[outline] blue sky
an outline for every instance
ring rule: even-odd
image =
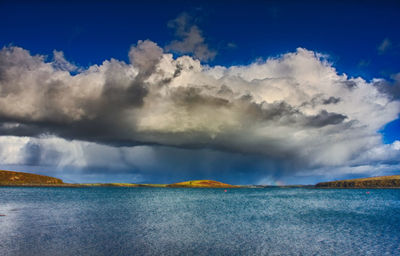
[[[400,5],[398,1],[306,1],[301,3],[297,1],[188,1],[136,3],[125,1],[59,1],[24,2],[20,1],[2,1],[0,23],[1,29],[0,46],[8,48],[19,47],[28,51],[31,56],[37,55],[48,56],[42,61],[69,72],[73,77],[94,65],[104,65],[103,61],[113,59],[132,64],[138,70],[143,70],[137,52],[154,52],[172,53],[175,59],[185,55],[199,61],[203,67],[250,67],[255,63],[265,62],[269,58],[281,59],[282,66],[289,59],[288,54],[297,52],[300,61],[303,52],[299,52],[298,47],[323,56],[317,61],[329,63],[339,76],[347,74],[346,84],[362,84],[355,78],[360,77],[384,95],[377,102],[388,100],[395,103],[399,99],[400,69],[400,36],[398,32]],[[179,179],[211,178],[220,179],[234,183],[273,183],[279,180],[285,183],[309,183],[329,179],[398,173],[399,165],[396,140],[400,140],[400,122],[394,105],[385,120],[387,124],[374,128],[377,136],[367,142],[342,158],[346,163],[317,162],[291,157],[292,153],[299,156],[297,145],[281,155],[249,143],[245,148],[236,145],[244,142],[226,143],[222,134],[219,142],[201,142],[193,138],[183,141],[182,136],[172,141],[161,136],[142,139],[145,135],[135,130],[136,135],[125,140],[108,133],[93,136],[68,130],[68,124],[62,124],[63,129],[54,128],[58,123],[48,116],[28,121],[19,116],[3,113],[2,122],[24,125],[35,124],[35,133],[20,133],[4,130],[2,136],[23,136],[35,140],[44,134],[64,139],[71,143],[77,140],[109,147],[120,152],[122,144],[128,148],[149,147],[153,161],[160,161],[161,165],[129,164],[122,166],[72,164],[82,161],[75,159],[64,165],[59,164],[67,159],[59,149],[49,149],[48,142],[29,142],[40,147],[32,153],[27,141],[19,142],[30,158],[10,161],[3,167],[25,170],[32,168],[42,170],[47,174],[54,174],[51,170],[57,169],[57,175],[70,181],[124,181],[138,177],[136,181],[163,182],[172,182]],[[302,110],[312,125],[330,119],[328,125],[336,125],[342,122],[363,122],[338,108],[334,111],[319,109],[323,115],[313,115],[311,110]],[[373,161],[357,160],[368,145],[379,152],[391,146],[396,152],[386,152],[386,156]],[[331,93],[319,101],[324,102],[328,100],[340,102],[350,95],[338,95]],[[45,160],[49,150],[60,157],[57,163]],[[195,164],[195,168],[178,156],[185,155]],[[63,53],[57,62],[53,49]],[[140,44],[138,40],[149,40],[158,46],[148,43]],[[295,106],[280,97],[279,102]],[[200,116],[205,113],[196,111],[189,114]],[[271,147],[275,144],[266,141],[264,147]],[[230,119],[220,127],[232,124]],[[258,93],[249,91],[255,99]],[[194,137],[203,135],[203,130],[196,136],[197,128]],[[135,96],[144,92],[135,90]],[[190,45],[191,40],[197,40],[194,45]],[[154,60],[144,59],[144,64]],[[5,63],[4,70],[11,70]],[[83,129],[80,122],[76,129]],[[212,76],[218,76],[215,68]],[[207,168],[201,165],[210,162]],[[278,104],[276,100],[268,104]],[[139,122],[148,121],[147,117]],[[43,126],[47,122],[52,125]],[[381,79],[378,83],[374,78]],[[187,123],[193,124],[196,120]]]
[[[399,5],[398,1],[366,1],[361,4],[357,1],[340,2],[334,1],[306,1],[302,3],[295,1],[251,1],[246,4],[240,1],[195,2],[187,1],[178,1],[174,3],[152,2],[145,4],[130,3],[126,1],[117,2],[103,1],[58,1],[54,4],[50,1],[32,2],[2,1],[1,5],[3,10],[1,19],[2,35],[0,41],[2,45],[14,44],[28,49],[34,53],[51,54],[53,49],[62,50],[69,59],[78,64],[85,66],[101,62],[106,59],[113,58],[127,60],[127,53],[130,46],[140,40],[150,39],[163,46],[173,39],[173,31],[167,27],[167,23],[183,12],[192,15],[203,32],[210,46],[218,51],[217,57],[209,64],[218,65],[247,64],[258,58],[264,58],[295,50],[298,46],[329,54],[337,69],[352,76],[360,75],[366,78],[380,77],[389,78],[391,74],[398,73],[400,48],[400,36],[397,32]],[[381,55],[379,48],[386,38],[390,44]]]

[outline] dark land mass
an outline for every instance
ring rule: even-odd
[[[391,176],[383,176],[367,178],[363,178],[346,180],[342,180],[327,182],[322,182],[315,185],[316,188],[400,188],[400,175],[395,175]]]

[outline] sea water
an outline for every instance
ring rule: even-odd
[[[199,189],[177,188],[124,188],[108,187],[86,188],[37,188],[4,187],[0,189],[0,214],[6,216],[0,216],[0,255],[182,255],[400,255],[400,190],[392,189],[365,190],[361,189],[226,189]]]

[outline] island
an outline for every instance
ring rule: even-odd
[[[400,188],[400,175],[393,175],[391,176],[382,176],[366,178],[352,179],[318,183],[314,186],[317,188]]]
[[[177,183],[170,184],[165,187],[175,187],[175,188],[179,187],[186,188],[205,188],[209,187],[214,188],[238,188],[241,186],[232,185],[216,181],[210,180],[195,180],[191,181],[188,181]]]

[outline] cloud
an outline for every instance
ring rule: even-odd
[[[136,46],[132,46],[129,52],[129,58],[130,60],[140,73],[138,73],[147,77],[152,74],[155,70],[156,65],[159,63],[162,57],[163,51],[158,45],[153,42],[149,40],[144,40],[146,41],[139,40]]]
[[[228,43],[227,43],[226,47],[230,49],[234,49],[238,47],[237,44],[233,43],[234,42],[230,42]]]
[[[387,52],[392,46],[392,41],[387,38],[385,38],[378,47],[378,52],[379,54],[383,54]]]
[[[79,68],[75,65],[69,62],[65,59],[64,54],[62,51],[58,51],[54,50],[53,53],[53,61],[52,63],[55,68],[61,70],[70,71],[77,71]]]
[[[0,136],[0,168],[31,172],[58,177],[68,182],[150,182],[169,183],[181,180],[200,179],[214,179],[232,183],[249,184],[266,184],[273,185],[277,182],[312,184],[319,181],[358,176],[390,175],[395,173],[400,167],[400,141],[396,141],[390,145],[383,145],[366,151],[358,157],[349,162],[333,166],[320,166],[316,168],[300,168],[290,157],[283,160],[270,158],[259,155],[249,155],[204,149],[188,149],[153,146],[116,147],[88,142],[72,140],[72,141],[52,136],[41,136],[37,138],[6,136]]]
[[[163,167],[146,167],[146,162],[157,162],[161,159],[174,159],[173,154],[190,156],[198,162],[209,162],[228,172],[233,169],[238,176],[242,171],[229,164],[222,166],[217,163],[231,159],[241,159],[235,166],[251,166],[255,173],[275,176],[306,172],[306,170],[350,170],[343,167],[376,164],[383,161],[388,164],[398,156],[397,144],[392,146],[383,145],[381,135],[378,131],[387,123],[397,118],[400,111],[400,102],[383,84],[384,80],[365,81],[361,78],[350,78],[343,74],[339,74],[324,55],[301,48],[293,52],[247,65],[226,67],[202,65],[199,60],[186,56],[174,59],[172,55],[164,52],[156,43],[146,40],[133,45],[129,52],[130,63],[112,59],[72,74],[66,68],[69,64],[57,65],[57,59],[47,62],[44,56],[30,54],[27,50],[17,47],[5,47],[0,52],[0,134],[25,146],[18,147],[4,140],[0,143],[3,149],[3,164],[74,166],[84,169],[90,166],[102,165],[106,169],[113,167],[122,170],[134,170],[143,176],[143,170],[161,170]],[[129,150],[145,150],[145,161],[131,154]],[[182,160],[180,170],[191,170],[189,163]],[[364,156],[378,156],[373,149],[383,153],[378,158]],[[194,152],[203,152],[204,158],[196,156]],[[183,174],[176,171],[177,177]],[[196,170],[206,176],[204,172]]]
[[[37,138],[6,136],[0,136],[0,168],[32,172],[58,177],[70,182],[109,182],[113,181],[132,182],[153,182],[170,183],[179,180],[204,178],[222,180],[233,183],[238,182],[238,175],[242,176],[241,180],[242,184],[257,182],[259,176],[264,170],[265,166],[279,166],[283,174],[282,165],[259,156],[250,156],[207,149],[197,149],[197,150],[156,146],[115,147],[88,142],[64,139],[45,135]],[[280,175],[274,170],[269,171],[271,176]]]
[[[188,14],[184,13],[175,19],[169,22],[167,26],[175,30],[175,35],[181,40],[174,40],[165,47],[166,50],[176,52],[182,54],[192,54],[196,58],[202,61],[206,61],[213,60],[216,55],[216,51],[210,49],[206,43],[201,30],[195,25],[191,23],[191,18]]]
[[[371,62],[372,61],[363,59],[358,63],[358,67],[363,68],[369,67],[371,63]]]
[[[383,79],[374,79],[373,82],[380,92],[386,94],[390,99],[395,100],[399,100],[400,98],[400,73],[395,74],[391,75],[392,81],[388,81]]]

